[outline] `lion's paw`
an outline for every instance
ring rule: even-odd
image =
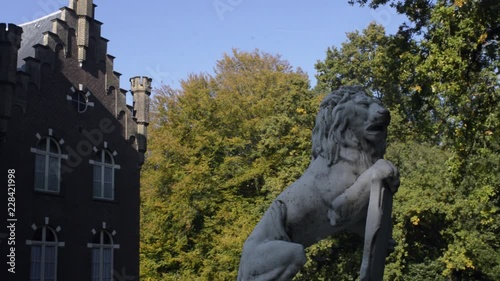
[[[398,190],[400,183],[400,178],[398,169],[390,161],[383,159],[379,159],[372,167],[373,174],[372,175],[372,179],[377,179],[384,180],[387,184],[390,190],[394,193]]]

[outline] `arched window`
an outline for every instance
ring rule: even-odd
[[[97,232],[94,236],[92,243],[88,243],[88,247],[92,249],[92,268],[91,266],[92,274],[92,281],[112,281],[113,275],[113,250],[119,248],[119,245],[114,244],[112,235],[106,230],[102,230]]]
[[[32,240],[27,240],[27,245],[31,246],[30,280],[31,281],[57,281],[57,248],[64,245],[64,243],[59,243],[56,232],[48,226],[44,226],[36,229]]]
[[[61,159],[66,155],[62,155],[59,145],[56,140],[50,137],[43,137],[37,142],[36,148],[32,148],[31,151],[35,153],[35,169],[34,186],[35,190],[41,191],[58,193],[60,186],[60,175]]]
[[[94,165],[93,180],[93,198],[112,200],[114,199],[114,173],[115,169],[119,169],[121,167],[115,164],[113,156],[109,151],[103,149],[98,151],[94,159],[89,162]]]

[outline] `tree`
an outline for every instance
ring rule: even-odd
[[[494,235],[500,226],[498,219],[500,184],[500,147],[498,139],[500,132],[500,75],[500,16],[500,5],[495,1],[437,1],[415,0],[396,1],[386,0],[356,0],[351,2],[376,8],[387,3],[409,18],[394,35],[385,35],[382,29],[373,24],[361,33],[350,33],[340,49],[328,49],[325,61],[317,63],[319,87],[334,85],[340,76],[342,83],[361,83],[381,98],[390,109],[393,116],[391,126],[398,134],[390,134],[391,145],[388,150],[387,159],[400,159],[403,180],[394,207],[395,234],[401,243],[387,265],[386,276],[389,280],[498,280],[500,239]],[[349,63],[354,57],[368,60],[361,63]],[[372,79],[362,78],[358,75],[371,75]]]
[[[499,218],[500,198],[500,115],[499,48],[500,5],[495,1],[353,0],[350,2],[373,7],[388,4],[409,17],[396,34],[388,36],[380,25],[371,24],[364,31],[348,33],[348,39],[340,48],[330,47],[325,60],[317,63],[318,92],[330,91],[340,85],[363,84],[391,110],[392,120],[386,157],[401,168],[402,184],[394,202],[394,237],[399,244],[388,259],[386,280],[499,280],[500,258]],[[194,74],[183,80],[179,91],[164,86],[156,92],[154,121],[151,125],[150,153],[143,169],[141,255],[141,275],[144,280],[235,280],[242,243],[274,197],[300,175],[309,161],[311,131],[320,97],[309,90],[307,76],[278,57],[258,51],[248,53],[234,50],[217,62],[214,75]],[[358,277],[362,243],[359,238],[346,234],[308,248],[309,261],[295,280],[354,280]]]
[[[387,46],[388,56],[385,56],[385,64],[394,66],[384,69],[385,75],[381,77],[389,77],[399,74],[392,82],[401,86],[400,92],[394,94],[401,96],[402,104],[412,104],[416,106],[406,106],[409,111],[405,114],[418,116],[415,111],[427,111],[433,113],[429,125],[434,125],[435,135],[440,136],[435,141],[453,146],[464,158],[475,150],[486,146],[491,149],[498,150],[499,118],[498,110],[500,99],[500,47],[499,43],[500,33],[500,4],[496,1],[441,0],[437,1],[417,0],[394,1],[390,0],[354,0],[350,3],[367,4],[373,8],[386,4],[393,6],[400,13],[408,16],[409,22],[402,24],[397,34],[387,37]],[[392,89],[384,89],[391,93]]]
[[[324,61],[318,61],[315,66],[317,72],[316,77],[318,80],[317,87],[329,91],[335,90],[341,86],[350,85],[363,85],[381,94],[384,86],[384,78],[380,75],[384,74],[379,68],[382,64],[384,60],[385,50],[388,40],[383,26],[372,23],[365,29],[361,33],[357,31],[347,33],[347,41],[341,44],[341,49],[334,47],[328,48],[326,52],[326,57]]]
[[[347,41],[342,44],[340,49],[333,47],[327,49],[325,61],[317,61],[315,66],[317,73],[317,91],[332,91],[343,85],[362,85],[372,92],[375,96],[381,99],[386,107],[391,110],[393,116],[400,121],[392,123],[398,126],[398,131],[403,131],[398,140],[405,141],[410,139],[427,141],[436,136],[433,124],[434,117],[430,112],[422,111],[423,97],[413,90],[415,77],[409,77],[407,69],[416,68],[415,62],[408,58],[406,54],[414,52],[415,44],[406,45],[401,42],[403,38],[396,36],[392,37],[385,34],[384,27],[375,23],[371,23],[361,33],[357,31],[347,33]]]
[[[235,280],[243,243],[273,198],[300,175],[310,160],[310,139],[316,107],[319,101],[310,90],[307,75],[299,69],[295,70],[285,61],[277,56],[258,51],[244,52],[233,50],[231,54],[226,54],[216,64],[214,76],[203,74],[192,75],[182,82],[180,91],[164,86],[156,92],[154,106],[155,116],[151,126],[149,154],[143,170],[141,257],[141,274],[143,279],[160,280]]]

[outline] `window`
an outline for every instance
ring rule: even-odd
[[[67,100],[72,102],[78,113],[82,113],[87,111],[88,107],[93,107],[94,103],[89,101],[89,98],[91,95],[90,91],[86,90],[84,90],[85,87],[81,84],[79,84],[78,89],[78,90],[73,87],[70,88],[70,90],[67,95]]]
[[[37,229],[35,232],[33,240],[28,240],[26,244],[31,245],[31,248],[30,281],[57,281],[57,247],[62,245],[58,244],[56,232],[51,228],[47,226],[44,226]]]
[[[59,191],[61,158],[65,157],[62,155],[58,144],[53,138],[45,137],[39,140],[36,147],[30,150],[36,154],[35,159],[35,173],[34,186],[35,190],[41,191],[58,193]]]
[[[120,168],[120,165],[115,165],[114,160],[112,155],[109,151],[105,150],[101,150],[97,152],[94,160],[89,162],[94,165],[93,180],[93,194],[94,198],[113,200],[114,198],[114,170]]]
[[[79,91],[75,92],[73,101],[74,101],[78,112],[81,113],[85,112],[87,108],[87,104],[88,100],[84,93]]]
[[[88,246],[92,251],[92,264],[91,268],[92,274],[92,281],[112,281],[113,265],[113,250],[119,248],[119,245],[115,245],[111,234],[105,230],[101,230],[95,234],[92,243],[88,244]]]

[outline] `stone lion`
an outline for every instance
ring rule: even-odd
[[[390,121],[389,111],[382,107],[378,100],[367,95],[362,87],[342,87],[325,98],[321,103],[312,137],[312,160],[308,168],[300,178],[282,192],[273,202],[244,244],[238,274],[238,281],[291,280],[306,262],[305,248],[340,231],[351,231],[363,234],[365,224],[372,180],[383,180],[389,183],[392,192],[396,192],[399,185],[398,171],[394,165],[383,158],[386,147],[387,128]]]

